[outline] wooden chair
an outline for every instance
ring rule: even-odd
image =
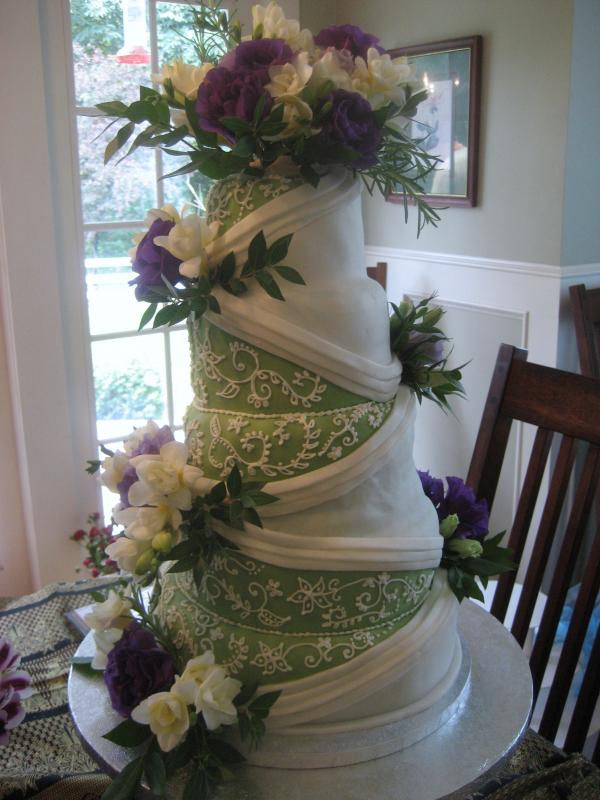
[[[367,267],[367,272],[370,277],[375,280],[386,290],[387,278],[387,262],[379,262],[373,267]]]
[[[572,312],[574,319],[580,365],[581,374],[600,378],[600,288],[588,290],[583,283],[569,287]]]
[[[518,562],[522,557],[554,436],[560,437],[553,461],[547,492],[511,630],[518,642],[523,645],[559,524],[577,452],[585,456],[572,502],[567,510],[563,537],[558,559],[550,578],[548,596],[530,657],[535,697],[539,693],[600,476],[600,380],[526,362],[526,351],[504,344],[500,349],[466,482],[492,506],[513,420],[519,420],[538,427],[508,540]],[[600,585],[600,535],[597,531],[585,569],[569,627],[541,719],[539,732],[552,741],[556,736]],[[600,688],[600,630],[596,638],[563,746],[569,753],[583,748]],[[500,576],[490,612],[503,623],[515,582],[515,572]],[[593,757],[597,764],[600,760],[600,738]]]

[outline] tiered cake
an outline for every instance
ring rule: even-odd
[[[286,284],[285,302],[270,297],[256,284],[242,298],[215,289],[222,313],[210,313],[190,327],[194,399],[185,419],[190,459],[209,479],[222,480],[237,463],[248,480],[264,481],[279,501],[260,508],[264,529],[247,523],[243,532],[221,525],[218,532],[232,545],[214,558],[197,589],[190,572],[165,576],[159,613],[184,660],[209,649],[237,680],[284,691],[269,715],[267,731],[282,734],[340,734],[388,725],[430,707],[448,691],[460,668],[461,650],[456,628],[458,604],[443,573],[436,573],[443,547],[436,512],[424,494],[412,459],[415,399],[400,383],[401,365],[390,351],[388,306],[384,289],[366,275],[359,180],[343,169],[333,170],[314,188],[300,179],[273,173],[262,178],[236,175],[215,184],[207,204],[208,222],[220,222],[219,235],[209,250],[214,263],[232,251],[242,260],[254,235],[262,229],[268,241],[294,233],[286,262],[302,273],[306,286]],[[268,763],[268,745],[257,752]]]

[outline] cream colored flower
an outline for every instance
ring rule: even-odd
[[[117,486],[123,479],[125,471],[129,464],[129,460],[125,454],[118,451],[113,456],[108,457],[102,462],[101,466],[102,472],[100,476],[100,482],[111,491],[117,493],[118,489]]]
[[[297,135],[303,128],[307,135],[311,135],[315,132],[309,127],[313,117],[313,113],[309,105],[297,95],[283,95],[278,99],[278,103],[282,103],[284,106],[283,122],[287,123],[287,127],[277,136],[264,138],[275,140],[284,139],[290,136]]]
[[[179,270],[182,275],[191,279],[208,274],[209,266],[206,248],[216,237],[219,227],[219,222],[214,222],[209,225],[204,218],[194,213],[183,217],[172,227],[167,236],[160,236],[154,237],[154,244],[164,248],[174,256],[182,261]]]
[[[176,59],[171,64],[163,65],[160,74],[152,74],[152,80],[156,83],[164,85],[167,80],[171,80],[175,93],[175,97],[179,102],[183,103],[185,99],[195,100],[197,95],[198,89],[209,71],[214,67],[209,63],[198,66],[187,64],[180,60]]]
[[[95,652],[91,662],[91,667],[95,670],[104,670],[107,665],[108,655],[111,651],[116,643],[123,636],[123,629],[119,628],[111,628],[104,630],[93,630],[93,636],[95,647]]]
[[[355,67],[351,77],[352,90],[357,92],[367,99],[375,111],[391,102],[400,107],[405,103],[404,85],[410,82],[412,75],[412,69],[405,58],[392,59],[388,54],[380,54],[376,48],[368,48],[367,61],[360,57],[355,58]]]
[[[157,738],[159,746],[163,752],[169,752],[174,749],[185,736],[189,727],[189,713],[184,699],[175,691],[154,693],[131,711],[131,718],[137,723],[149,725],[152,732]]]
[[[196,696],[199,687],[207,678],[211,672],[216,669],[213,652],[209,650],[198,656],[189,660],[186,665],[183,674],[177,677],[173,688],[185,699],[188,705],[194,705]]]
[[[87,625],[92,629],[96,631],[105,631],[112,628],[123,629],[128,626],[131,621],[131,613],[132,605],[130,600],[122,597],[111,588],[105,601],[94,604],[92,611],[85,615],[84,619]]]
[[[339,52],[333,48],[328,48],[313,65],[311,84],[318,88],[327,82],[331,81],[336,89],[353,90],[352,85],[351,76],[340,57]]]
[[[134,428],[131,434],[128,435],[123,441],[123,447],[126,455],[130,457],[135,450],[142,444],[146,436],[153,438],[158,437],[161,428],[152,420],[148,420],[146,425],[138,428]]]
[[[162,446],[159,455],[140,455],[131,459],[131,464],[135,467],[139,480],[130,487],[128,495],[129,502],[135,506],[160,506],[165,505],[182,510],[190,510],[193,494],[206,483],[201,469],[187,464],[188,452],[187,446],[174,440]]]
[[[130,573],[134,572],[139,559],[144,553],[151,549],[151,543],[147,541],[134,540],[122,535],[113,542],[107,546],[106,552],[110,559],[116,561],[120,569]]]
[[[304,88],[311,77],[313,69],[308,62],[308,53],[299,53],[292,62],[282,65],[277,65],[269,67],[269,72],[270,82],[265,86],[273,98],[277,98],[283,95],[296,95]]]
[[[230,725],[235,723],[237,719],[237,709],[233,703],[233,700],[239,692],[242,686],[241,682],[228,676],[224,668],[216,666],[208,673],[206,678],[198,687],[194,701],[196,711],[202,714],[208,730],[214,730],[221,725]]]
[[[113,517],[118,524],[126,527],[126,537],[141,541],[151,541],[155,535],[163,531],[166,526],[170,526],[176,532],[180,526],[183,519],[179,510],[168,505],[164,504],[156,507],[150,506],[138,507],[134,506],[113,512]]]
[[[294,51],[303,50],[311,52],[314,48],[312,35],[308,29],[301,29],[298,20],[287,20],[279,4],[271,0],[267,6],[255,5],[252,8],[253,33],[255,33],[260,25],[263,38],[272,38],[283,39]]]

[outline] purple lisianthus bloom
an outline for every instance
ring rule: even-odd
[[[21,700],[31,696],[33,690],[31,688],[31,676],[26,671],[19,668],[21,658],[12,645],[8,640],[0,637],[0,691],[10,688],[19,694]]]
[[[260,76],[264,83],[268,83],[269,77],[268,71],[270,66],[281,65],[291,62],[293,58],[293,52],[283,39],[264,38],[242,42],[232,51],[225,56],[220,65],[238,73],[244,71],[248,71]]]
[[[425,365],[435,365],[442,361],[444,356],[445,343],[442,338],[432,338],[432,334],[411,330],[409,334],[409,346],[418,350],[420,354],[426,357]]]
[[[457,477],[450,476],[445,479],[448,487],[446,493],[437,510],[440,521],[453,514],[457,515],[459,523],[453,537],[460,539],[474,539],[483,540],[489,532],[489,511],[487,502],[484,498],[478,501],[472,488],[466,485],[463,480]]]
[[[128,499],[128,492],[132,485],[139,480],[136,469],[132,465],[128,465],[124,471],[122,479],[115,485],[119,494],[121,504],[125,507],[130,507],[131,505]]]
[[[259,71],[246,71],[234,72],[224,67],[216,67],[209,71],[199,88],[196,103],[196,109],[199,124],[202,129],[220,134],[231,142],[235,141],[234,134],[219,121],[224,117],[237,117],[250,122],[253,118],[254,110],[260,97],[265,97],[263,117],[269,113],[272,105],[272,98],[265,90],[263,77]]]
[[[137,248],[132,269],[139,275],[131,281],[129,285],[135,285],[135,295],[137,300],[144,300],[147,295],[146,288],[152,286],[163,285],[162,276],[164,275],[171,284],[176,284],[180,277],[179,267],[182,262],[165,249],[153,243],[156,236],[167,236],[169,232],[175,223],[171,220],[155,219],[149,229],[140,242]]]
[[[132,623],[125,631],[108,655],[107,665],[104,674],[104,680],[108,690],[112,706],[122,716],[129,718],[133,709],[152,694],[169,689],[174,680],[174,669],[171,656],[158,645],[153,635],[137,623]]]
[[[323,29],[313,38],[316,45],[322,48],[333,47],[338,50],[347,50],[351,52],[354,57],[359,56],[366,60],[368,49],[372,47],[378,50],[379,53],[383,53],[384,49],[379,44],[379,38],[374,35],[366,33],[356,26],[348,24],[343,25],[334,25]]]
[[[436,509],[443,500],[444,496],[444,490],[443,481],[430,475],[429,471],[423,471],[417,470],[425,495],[431,500]]]
[[[377,151],[381,141],[381,132],[377,124],[371,107],[367,100],[357,93],[339,89],[332,92],[329,99],[332,103],[331,111],[321,123],[321,133],[317,136],[324,146],[330,148],[339,145],[343,145],[353,149],[359,154],[357,158],[351,162],[351,166],[359,169],[373,166],[377,160]]]
[[[0,747],[7,745],[9,741],[10,731],[17,727],[23,720],[25,716],[25,711],[21,703],[21,697],[13,688],[8,686],[0,691]]]

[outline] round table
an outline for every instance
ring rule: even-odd
[[[470,601],[464,601],[460,608],[459,629],[470,654],[471,670],[468,691],[463,692],[454,714],[439,728],[424,739],[397,753],[350,766],[316,769],[281,769],[247,766],[236,768],[237,780],[219,787],[214,796],[216,800],[315,800],[330,800],[333,795],[349,800],[460,800],[484,781],[488,774],[508,758],[526,731],[532,707],[532,684],[528,663],[522,651],[510,634],[496,619]],[[130,751],[112,744],[101,736],[123,720],[111,708],[103,681],[72,669],[69,679],[69,702],[75,725],[87,750],[110,775],[121,771],[130,758]],[[90,655],[94,643],[87,636],[76,655]],[[169,794],[170,800],[178,797],[179,787],[173,785]]]

